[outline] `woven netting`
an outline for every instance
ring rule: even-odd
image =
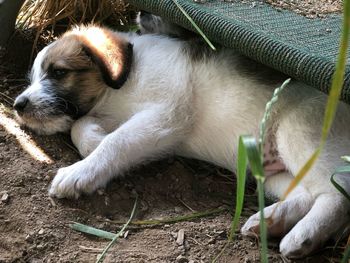
[[[219,0],[207,0],[201,3],[190,0],[177,0],[210,39],[223,45],[232,48],[249,57],[306,83],[326,93],[329,91],[338,51],[342,20],[341,14],[331,14],[324,18],[318,18],[310,19],[287,10],[279,10],[261,1],[245,2],[238,0],[225,1]],[[186,28],[193,30],[191,24],[177,7],[172,0],[129,0],[129,2],[139,8],[161,16]],[[348,54],[348,59],[343,90],[340,98],[350,103],[350,67]]]

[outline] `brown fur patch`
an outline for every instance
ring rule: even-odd
[[[82,44],[84,50],[99,67],[103,78],[107,85],[111,86],[113,88],[117,89],[121,87],[127,79],[128,74],[130,70],[132,58],[132,45],[109,30],[96,27],[86,27],[81,30],[78,36],[79,40]]]
[[[82,45],[78,37],[73,34],[67,34],[55,42],[48,50],[43,61],[42,66],[44,72],[47,72],[47,77],[52,83],[54,90],[58,97],[61,97],[75,105],[80,110],[81,114],[85,113],[92,108],[97,98],[102,94],[105,89],[105,85],[101,76],[99,69],[85,53]],[[50,72],[56,69],[63,69],[68,71],[67,75],[63,78],[58,80],[53,79],[50,75]]]

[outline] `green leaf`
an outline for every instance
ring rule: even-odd
[[[264,215],[265,201],[263,184],[265,179],[263,165],[260,152],[259,151],[259,146],[256,140],[253,136],[240,136],[241,139],[247,154],[248,159],[251,171],[253,175],[257,180],[258,196],[260,216],[260,229],[261,251],[261,262],[268,262],[267,255],[267,234],[266,223]]]
[[[74,230],[84,233],[96,236],[102,238],[109,239],[113,239],[116,235],[116,234],[102,230],[89,226],[79,223],[75,222],[73,224],[69,224],[69,227],[73,229]]]
[[[243,209],[244,196],[245,190],[246,175],[247,165],[247,154],[243,139],[241,135],[239,138],[238,152],[237,161],[237,171],[236,200],[236,204],[234,217],[232,221],[230,230],[229,239],[230,243],[233,240],[234,234],[238,226],[241,213]]]
[[[349,39],[350,31],[350,0],[344,0],[343,3],[343,8],[344,12],[343,17],[343,25],[338,57],[336,65],[336,69],[334,74],[330,91],[329,96],[327,102],[323,123],[321,140],[319,146],[305,164],[293,180],[289,186],[286,193],[284,195],[283,200],[288,195],[303,178],[311,168],[316,161],[324,147],[331,127],[335,116],[336,111],[343,85],[347,56],[347,51]]]
[[[331,179],[330,178],[332,184],[335,186],[337,190],[341,193],[350,201],[350,196],[348,192],[339,184],[335,181],[334,176],[338,174],[349,174],[350,172],[350,166],[340,166],[342,167],[338,167],[334,173],[332,174]]]
[[[345,250],[344,255],[341,261],[341,263],[348,263],[350,258],[350,246],[348,245]]]
[[[255,138],[254,137],[249,135],[244,135],[246,136],[241,136],[242,141],[246,150],[247,155],[252,174],[256,179],[260,179],[264,180],[264,170],[263,168],[261,156],[259,150],[258,145]]]
[[[263,166],[260,152],[259,151],[259,146],[255,138],[251,136],[242,136],[242,141],[246,150],[249,163],[252,174],[256,178],[257,182],[258,196],[260,216],[260,229],[261,251],[261,262],[268,262],[267,255],[267,234],[266,223],[264,215],[265,202],[264,193],[263,183],[265,179]]]

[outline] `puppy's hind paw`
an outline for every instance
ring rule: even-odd
[[[247,236],[252,236],[252,237],[259,233],[260,218],[260,214],[259,212],[251,216],[243,226],[241,229],[241,231],[242,235]]]
[[[266,220],[267,225],[267,229],[269,236],[276,237],[280,237],[284,235],[308,212],[311,207],[312,203],[311,199],[304,195],[299,195],[294,198],[280,202],[274,204],[265,208],[264,211],[264,216]],[[260,211],[250,217],[241,230],[242,235],[250,236],[259,233],[260,217]],[[300,204],[304,204],[301,207]]]
[[[289,258],[300,258],[306,256],[311,253],[314,249],[315,245],[313,241],[311,236],[307,236],[307,232],[305,233],[291,233],[285,236],[282,240],[280,244],[280,252],[285,256]]]
[[[341,194],[335,193],[326,193],[318,196],[315,201],[311,209],[291,230],[282,240],[280,244],[280,252],[285,256],[291,258],[299,258],[304,257],[311,253],[316,249],[322,247],[325,242],[341,230],[344,230],[345,226],[349,224],[349,217],[348,213],[350,209],[348,202]]]

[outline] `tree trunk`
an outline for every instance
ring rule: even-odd
[[[16,19],[20,9],[24,1],[25,0],[0,0],[0,46],[5,46],[9,38],[13,32],[14,31]]]

